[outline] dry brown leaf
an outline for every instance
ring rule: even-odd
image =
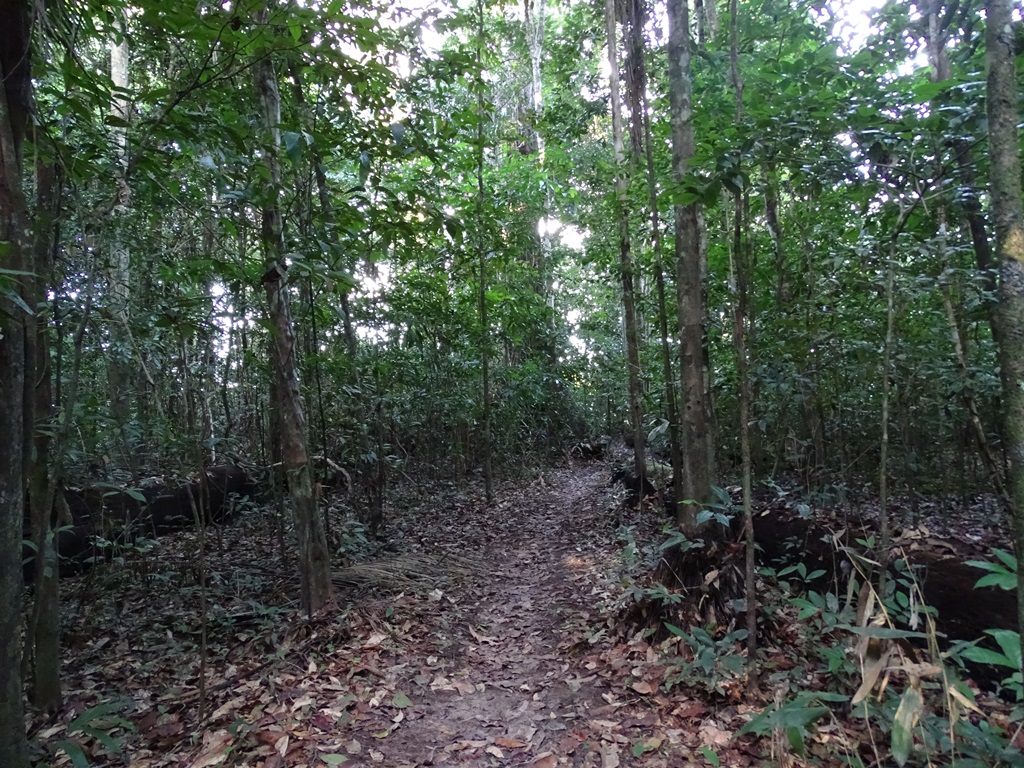
[[[497,746],[490,745],[485,748],[485,752],[499,759],[505,759],[504,753]]]
[[[497,638],[483,635],[479,633],[471,626],[469,626],[469,632],[477,641],[481,643],[493,645],[498,642]]]
[[[618,746],[613,744],[602,744],[600,748],[601,760],[601,768],[618,768],[620,762]]]
[[[504,747],[510,749],[515,749],[527,747],[528,743],[514,739],[512,739],[501,737],[495,738],[495,744],[500,747]]]
[[[204,733],[202,751],[189,768],[209,768],[225,761],[228,756],[227,748],[233,740],[231,734],[225,730]]]
[[[275,750],[283,757],[287,754],[290,739],[289,735],[285,734],[274,745]]]
[[[646,681],[639,681],[631,685],[632,690],[643,695],[649,695],[654,693],[657,689],[648,682]]]
[[[534,768],[554,768],[557,764],[557,760],[554,755],[549,752],[539,755],[530,765]]]

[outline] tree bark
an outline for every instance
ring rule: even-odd
[[[484,15],[483,0],[478,0],[476,8],[477,16],[477,40],[476,53],[477,75],[476,90],[477,124],[475,153],[476,157],[476,212],[478,229],[476,243],[479,271],[478,306],[480,326],[481,394],[482,399],[481,424],[483,451],[483,467],[486,501],[491,502],[493,498],[490,372],[490,340],[487,295],[487,280],[484,212],[484,121],[485,117],[482,51],[484,40]],[[539,58],[537,65],[539,78]]]
[[[61,704],[59,625],[59,566],[53,521],[56,490],[60,482],[60,468],[51,455],[53,424],[55,415],[50,358],[50,329],[47,315],[42,313],[47,289],[53,285],[53,258],[54,230],[60,195],[60,176],[55,165],[39,160],[36,169],[36,200],[34,222],[34,257],[37,271],[33,306],[40,308],[35,318],[31,348],[32,373],[29,382],[34,403],[34,423],[41,425],[33,434],[34,450],[29,473],[32,535],[36,550],[35,586],[31,630],[27,635],[32,648],[32,702],[42,711],[55,711]]]
[[[639,345],[634,296],[634,268],[632,263],[628,203],[628,170],[624,149],[619,67],[616,28],[615,0],[606,0],[605,9],[608,55],[610,70],[610,81],[613,142],[616,172],[615,191],[615,207],[618,226],[620,265],[623,296],[623,316],[627,356],[629,413],[634,442],[634,472],[642,490],[646,473],[645,446],[641,408]]]
[[[1009,488],[1013,504],[1013,522],[1016,553],[1019,561],[1024,555],[1024,200],[1021,193],[1021,171],[1017,125],[1019,118],[1011,0],[987,0],[986,8],[987,105],[989,136],[991,198],[996,232],[996,253],[1000,271],[998,292],[999,358],[1003,391],[1004,438],[1010,463]],[[1024,627],[1024,567],[1017,569],[1018,621]],[[1020,642],[1024,652],[1024,632]]]
[[[123,91],[128,88],[130,54],[127,40],[123,35],[120,40],[110,41],[110,75],[113,86],[117,89],[111,101],[110,114],[121,122],[112,129],[112,137],[115,165],[115,198],[112,210],[113,238],[106,267],[108,284],[107,297],[111,319],[110,332],[111,343],[106,353],[110,394],[110,415],[119,432],[124,459],[132,471],[133,477],[137,477],[136,453],[131,443],[129,423],[131,417],[132,341],[129,324],[129,311],[131,300],[130,252],[124,229],[131,210],[131,192],[128,183],[127,124],[130,117],[129,106]]]
[[[630,63],[626,70],[633,75],[628,90],[630,106],[634,125],[639,122],[647,176],[649,212],[653,253],[663,375],[665,394],[666,416],[669,423],[669,439],[673,489],[682,488],[682,456],[680,444],[677,401],[672,360],[664,268],[664,255],[658,199],[657,181],[647,96],[647,82],[644,29],[646,18],[644,0],[626,0],[627,6]],[[671,322],[673,334],[678,332],[678,322],[673,312]]]
[[[308,456],[305,415],[301,399],[295,357],[295,335],[291,314],[284,249],[282,217],[278,200],[281,187],[280,138],[281,104],[277,78],[270,51],[263,50],[259,55],[254,69],[255,81],[267,141],[264,146],[270,180],[262,210],[261,239],[267,268],[262,281],[267,297],[272,333],[271,354],[273,358],[281,433],[282,453],[292,503],[298,549],[301,607],[310,616],[333,603],[329,553],[322,524],[316,512],[316,500],[313,492]],[[264,10],[257,14],[257,23],[266,28],[274,3],[270,0]]]
[[[30,311],[24,284],[15,278],[0,286],[0,422],[4,432],[0,444],[0,735],[0,764],[8,768],[29,768],[21,671],[22,639],[22,600],[21,547],[25,481],[24,455],[31,427],[25,423],[26,357],[26,316]],[[30,62],[31,4],[22,0],[0,0],[0,82],[0,241],[6,242],[0,262],[2,268],[26,274],[33,271],[25,202],[22,189],[22,147],[32,100]]]
[[[681,390],[682,394],[681,441],[684,448],[683,492],[678,495],[677,523],[682,531],[696,531],[696,517],[701,505],[709,501],[711,494],[711,460],[707,449],[708,431],[706,392],[704,381],[704,302],[700,220],[697,203],[675,204],[675,252],[677,264],[677,286],[680,329]],[[691,65],[690,15],[687,0],[668,0],[669,41],[668,45],[673,177],[676,184],[682,184],[695,151]]]

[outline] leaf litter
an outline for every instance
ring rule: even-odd
[[[76,750],[93,765],[208,766],[514,766],[595,768],[765,764],[762,749],[733,735],[769,702],[732,687],[713,697],[673,685],[667,644],[654,644],[641,630],[624,631],[618,616],[626,580],[620,579],[622,547],[609,514],[606,467],[586,464],[547,471],[532,482],[505,483],[488,505],[479,490],[420,492],[393,514],[387,540],[373,559],[334,569],[340,610],[308,620],[297,611],[295,578],[281,565],[274,519],[257,513],[220,532],[206,559],[208,620],[202,627],[194,534],[163,546],[154,560],[64,582],[65,709],[55,719],[32,723],[39,741],[59,749],[51,765],[69,765]],[[656,539],[661,522],[639,513],[631,522],[638,535]],[[102,706],[118,719],[76,726],[77,720]],[[199,650],[205,640],[209,653],[204,665]]]

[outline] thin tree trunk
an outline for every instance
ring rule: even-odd
[[[648,191],[648,201],[654,262],[656,291],[667,419],[669,423],[669,436],[674,502],[679,502],[682,485],[682,459],[679,435],[678,410],[669,331],[669,312],[667,303],[664,269],[664,256],[658,200],[657,177],[654,161],[652,137],[646,91],[647,87],[644,28],[646,17],[643,0],[627,0],[629,46],[631,62],[626,69],[634,75],[629,90],[633,121],[642,123],[642,143],[645,157]],[[672,331],[678,333],[677,317],[672,313]]]
[[[757,624],[756,559],[752,504],[751,428],[751,391],[748,368],[747,331],[749,320],[748,302],[751,271],[746,246],[745,228],[747,219],[742,190],[736,189],[734,196],[733,266],[735,299],[734,314],[734,342],[737,359],[737,371],[739,390],[739,428],[741,445],[743,511],[745,550],[744,580],[746,603],[748,688],[752,691],[756,689],[758,676],[757,653]],[[738,0],[730,0],[730,66],[736,114],[734,122],[741,128],[743,117],[743,82],[739,68],[738,53]]]
[[[697,514],[703,504],[711,500],[711,473],[704,364],[704,301],[700,219],[697,204],[675,205],[675,247],[680,329],[680,350],[683,409],[681,416],[684,473],[682,494],[677,512],[677,523],[684,532],[695,532]],[[684,183],[695,149],[692,84],[690,69],[692,56],[689,29],[689,8],[686,0],[668,0],[669,41],[668,45],[673,177],[677,184]]]
[[[889,514],[888,461],[891,383],[893,377],[891,369],[892,350],[894,339],[895,311],[894,299],[895,285],[895,253],[887,253],[888,264],[886,282],[886,331],[883,349],[882,380],[881,431],[879,466],[879,501],[880,557],[879,591],[884,592],[889,560],[889,551],[891,536],[891,523]]]
[[[111,316],[110,334],[111,342],[105,356],[107,362],[111,417],[119,432],[123,457],[136,479],[138,474],[136,455],[130,436],[129,423],[131,417],[132,345],[129,322],[129,310],[131,298],[130,251],[124,229],[131,210],[131,191],[128,184],[127,123],[131,115],[124,91],[129,85],[129,67],[130,57],[127,37],[123,34],[119,40],[111,41],[110,52],[110,75],[115,92],[110,105],[110,113],[121,122],[112,129],[115,160],[115,198],[112,209],[112,219],[114,234],[107,265],[107,299]]]
[[[32,378],[35,422],[43,425],[33,436],[35,447],[30,473],[30,497],[33,539],[36,549],[35,589],[30,633],[33,662],[32,701],[42,711],[55,711],[61,704],[59,625],[59,572],[54,527],[52,523],[55,493],[60,481],[60,467],[51,456],[53,421],[55,415],[50,360],[50,329],[47,315],[37,315],[35,321]],[[55,165],[37,159],[34,251],[38,274],[35,281],[34,306],[44,307],[47,288],[53,284],[53,249],[61,179]]]
[[[646,473],[644,445],[645,441],[641,410],[639,343],[636,320],[634,292],[634,271],[631,254],[628,202],[628,170],[624,151],[617,36],[616,29],[615,0],[605,0],[605,10],[608,56],[609,60],[613,141],[616,171],[615,189],[615,205],[618,228],[621,278],[623,294],[623,315],[627,356],[628,378],[628,403],[631,428],[634,439],[634,471],[642,492]]]
[[[24,449],[30,437],[30,426],[25,423],[25,395],[27,362],[25,358],[25,320],[29,297],[14,282],[10,290],[0,292],[0,403],[0,419],[5,435],[0,441],[0,735],[0,764],[7,768],[29,768],[21,671],[22,635],[22,599],[21,548],[25,485]],[[0,0],[0,16],[4,21],[0,29],[0,241],[6,242],[0,267],[22,273],[33,272],[25,203],[22,191],[22,145],[32,101],[30,34],[31,6],[22,0]]]
[[[998,294],[999,358],[1003,388],[1004,437],[1010,462],[1009,489],[1014,504],[1013,515],[1015,545],[1018,559],[1024,558],[1024,201],[1021,194],[1021,173],[1017,124],[1019,119],[1015,56],[1015,39],[1012,16],[1013,3],[1009,0],[987,0],[986,7],[987,104],[989,135],[991,197],[995,223],[997,258],[1001,269]],[[1017,568],[1018,622],[1024,628],[1024,568]],[[1024,652],[1024,631],[1020,642]]]
[[[265,146],[270,183],[262,214],[261,237],[267,269],[262,280],[267,297],[272,333],[271,353],[276,377],[283,460],[291,496],[298,547],[301,607],[310,616],[333,603],[329,553],[321,520],[316,513],[316,500],[313,493],[308,456],[305,416],[300,394],[295,357],[295,341],[287,279],[281,212],[277,201],[281,186],[280,137],[281,106],[277,78],[270,52],[263,50],[254,67],[255,83],[267,140]],[[274,6],[273,0],[268,0],[265,9],[257,15],[257,23],[269,32],[268,21]]]
[[[490,341],[487,296],[487,280],[484,211],[484,120],[485,116],[482,53],[484,42],[484,15],[483,0],[478,0],[476,8],[477,14],[477,37],[476,54],[477,76],[477,108],[476,157],[477,193],[476,197],[477,237],[477,254],[479,266],[479,284],[478,305],[481,328],[480,333],[481,381],[482,397],[482,429],[485,496],[489,503],[493,498],[490,384],[489,368],[490,358]]]

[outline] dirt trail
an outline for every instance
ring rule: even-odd
[[[585,668],[582,657],[595,603],[601,598],[600,583],[612,531],[597,497],[607,474],[600,466],[556,471],[529,485],[509,489],[490,506],[476,504],[454,510],[446,526],[453,535],[461,536],[465,550],[482,558],[483,572],[439,601],[445,609],[436,616],[433,645],[418,653],[407,645],[407,696],[412,703],[402,711],[402,720],[386,738],[373,740],[372,731],[381,725],[377,717],[354,728],[357,740],[366,735],[373,744],[370,763],[398,767],[432,765],[539,765],[609,766],[630,764],[620,745],[595,733],[591,722],[618,709],[617,696]],[[437,521],[424,519],[425,531],[436,532]]]
[[[558,471],[527,486],[503,489],[512,494],[489,505],[474,505],[457,510],[443,525],[458,541],[441,546],[459,545],[482,558],[483,568],[476,579],[440,599],[445,609],[437,616],[434,647],[407,660],[412,676],[409,698],[415,703],[404,711],[405,718],[389,736],[374,743],[377,763],[390,766],[453,765],[601,765],[587,758],[579,744],[588,740],[583,720],[606,704],[592,675],[583,675],[571,650],[588,621],[596,542],[586,534],[599,524],[594,506],[598,488],[606,475],[600,468],[584,471]],[[423,519],[428,531],[437,536],[437,520]],[[583,760],[568,760],[579,751]]]

